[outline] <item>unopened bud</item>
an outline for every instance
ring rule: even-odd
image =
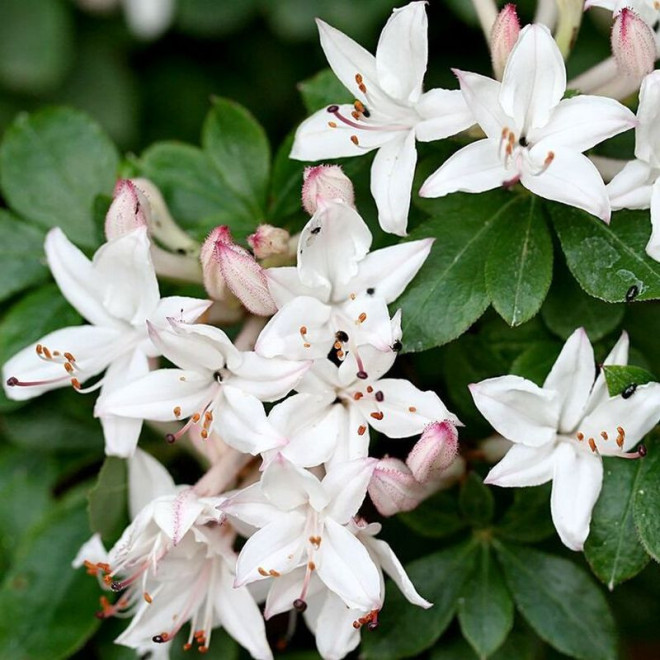
[[[289,249],[290,234],[287,230],[267,224],[263,224],[258,226],[256,231],[247,238],[248,243],[252,249],[254,254],[257,259],[265,259],[272,256],[286,254]]]
[[[318,208],[329,202],[340,200],[355,209],[353,184],[338,165],[320,165],[306,168],[303,175],[302,202],[304,208],[310,216],[314,215]]]
[[[406,464],[417,481],[424,484],[435,479],[437,475],[447,469],[453,462],[456,456],[458,447],[458,434],[455,426],[449,419],[441,422],[434,422],[425,428],[419,440],[414,446],[406,460]]]
[[[211,231],[202,248],[200,256],[205,287],[212,298],[223,299],[226,287],[238,298],[247,310],[255,315],[266,316],[273,314],[278,310],[270,294],[263,269],[248,251],[235,243],[227,226],[220,226]]]
[[[510,53],[518,38],[520,31],[520,23],[517,14],[515,4],[509,3],[500,11],[491,30],[490,43],[491,56],[493,69],[496,79],[501,80]]]
[[[113,194],[113,200],[106,215],[104,229],[107,241],[118,238],[142,226],[147,226],[148,203],[142,194],[136,187],[133,182],[127,179],[121,179],[116,182]]]
[[[640,79],[652,71],[654,67],[656,56],[656,45],[653,31],[637,14],[628,8],[624,8],[616,17],[612,27],[611,38],[612,51],[620,71],[626,75]]]
[[[424,487],[416,481],[411,471],[404,462],[398,459],[386,457],[378,461],[368,487],[368,492],[373,503],[380,514],[384,516],[391,516],[403,511],[409,511],[417,507],[427,494]]]

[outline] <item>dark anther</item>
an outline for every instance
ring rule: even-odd
[[[375,288],[371,287],[369,287],[368,289],[367,287],[366,293],[369,295],[374,295],[375,291]]]
[[[344,331],[340,330],[336,332],[335,337],[338,341],[343,342],[343,343],[348,342],[349,338],[348,334]]]
[[[9,377],[6,381],[6,385],[10,387],[16,386],[19,382],[18,378],[13,376]]]
[[[373,631],[377,629],[379,625],[380,624],[376,621],[369,621],[366,626],[366,627],[369,631]]]
[[[366,372],[362,370],[358,371],[356,375],[359,379],[365,380],[369,377],[368,376],[367,372]]]
[[[638,448],[638,453],[640,457],[645,457],[647,454],[647,449],[645,445],[644,444],[640,444]]]
[[[172,444],[176,441],[176,437],[175,434],[171,433],[167,433],[165,437],[166,441],[168,444]]]
[[[307,603],[303,600],[299,598],[295,600],[294,599],[293,605],[294,609],[295,609],[299,612],[304,612],[307,608]]]
[[[320,233],[321,229],[321,227],[316,227],[312,229],[310,233],[314,235],[316,235]]]
[[[218,370],[213,373],[213,377],[216,382],[218,383],[222,383],[223,378],[222,373]]]
[[[522,147],[526,147],[528,146],[528,142],[525,136],[524,135],[520,137],[519,141],[519,145]]]
[[[152,641],[155,643],[163,643],[166,641],[163,637],[162,635],[156,635],[152,637]]]
[[[376,401],[381,402],[384,400],[384,395],[382,391],[376,391],[374,396],[375,396]]]
[[[337,105],[330,105],[329,107],[328,105],[327,111],[330,113],[334,113],[338,112],[339,108],[339,106]]]
[[[117,581],[113,581],[110,586],[112,591],[116,592],[120,592],[123,588],[121,582]]]
[[[363,107],[362,114],[365,116],[363,117],[369,118],[371,115],[369,110],[365,107]]]
[[[621,394],[622,398],[627,399],[631,397],[635,392],[637,388],[637,384],[636,383],[632,383],[625,387]]]
[[[393,351],[398,352],[402,349],[402,345],[401,341],[397,340],[392,344],[392,346],[391,347]]]
[[[176,251],[177,254],[185,256],[187,253],[187,251],[183,248],[178,248]]]
[[[639,294],[639,287],[636,285],[632,285],[627,291],[625,295],[625,300],[626,302],[630,302],[634,300]]]

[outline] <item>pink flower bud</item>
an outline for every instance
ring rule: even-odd
[[[414,446],[406,460],[407,465],[418,482],[425,484],[436,479],[440,473],[447,469],[453,462],[456,456],[458,448],[458,434],[455,426],[449,419],[441,422],[435,422],[427,426],[424,430],[419,441]]]
[[[149,204],[145,198],[131,180],[121,179],[116,182],[113,194],[113,200],[106,215],[104,228],[107,241],[118,238],[140,227],[148,225]]]
[[[210,296],[216,299],[224,299],[226,287],[238,298],[248,311],[255,315],[266,316],[273,314],[278,310],[270,294],[263,269],[248,251],[235,243],[227,226],[219,226],[211,232],[202,247],[200,257],[202,265],[204,284]]]
[[[289,250],[290,233],[284,229],[267,224],[258,225],[256,232],[248,236],[247,240],[257,259],[265,259],[271,256],[285,254]]]
[[[402,460],[386,457],[378,461],[368,487],[368,492],[374,505],[380,514],[384,516],[391,516],[397,513],[414,509],[426,497],[426,489],[416,481],[410,470]]]
[[[510,2],[501,10],[496,19],[491,30],[490,45],[492,63],[494,72],[497,79],[501,80],[510,53],[518,38],[520,31],[520,23],[517,15],[516,6]]]
[[[612,27],[611,38],[612,51],[620,71],[626,75],[640,79],[653,70],[656,58],[656,45],[653,31],[637,14],[628,8],[624,8],[616,17]]]
[[[304,208],[310,216],[315,214],[318,208],[331,201],[341,200],[354,209],[354,193],[353,184],[343,172],[339,165],[320,165],[306,168],[303,175],[302,202]]]

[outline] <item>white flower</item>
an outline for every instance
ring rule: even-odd
[[[188,422],[175,434],[168,436],[168,441],[175,442],[193,424],[200,424],[202,436],[207,437],[216,428],[226,443],[241,451],[263,451],[272,447],[272,437],[253,421],[263,416],[263,401],[274,401],[286,395],[302,376],[311,363],[261,357],[253,352],[240,352],[231,342],[223,331],[215,327],[202,324],[192,325],[169,319],[170,328],[159,330],[149,324],[149,332],[154,343],[168,359],[180,368],[176,369],[160,369],[134,381],[105,398],[99,405],[98,414],[113,414],[138,419],[169,421],[188,418]]]
[[[415,140],[430,141],[450,136],[471,126],[475,122],[459,91],[436,89],[423,93],[422,83],[427,64],[427,20],[424,2],[412,2],[403,8],[394,10],[380,36],[375,57],[347,36],[322,21],[317,20],[323,50],[334,73],[356,99],[353,105],[333,105],[314,114],[299,127],[290,157],[301,160],[314,160],[359,155],[378,148],[371,170],[371,191],[378,207],[380,225],[387,232],[405,235],[416,158]]]
[[[655,261],[660,261],[660,101],[660,71],[656,71],[644,78],[641,86],[639,106],[637,115],[639,122],[636,132],[635,154],[636,160],[627,163],[621,172],[614,177],[607,187],[613,209],[629,208],[634,209],[651,209],[652,233],[645,250]]]
[[[64,297],[91,324],[61,329],[51,333],[16,354],[2,367],[6,395],[13,400],[25,400],[56,388],[71,385],[80,390],[85,381],[107,369],[104,378],[86,391],[102,387],[99,401],[125,384],[149,371],[148,358],[161,355],[148,337],[146,321],[150,319],[156,325],[164,324],[169,315],[188,322],[196,319],[210,305],[209,301],[178,297],[160,298],[158,284],[149,254],[150,244],[145,227],[141,227],[101,246],[91,262],[57,227],[47,234],[45,250],[50,269]],[[107,455],[128,456],[135,450],[141,423],[112,414],[100,414],[105,436]]]
[[[629,110],[613,99],[593,96],[579,96],[562,100],[566,87],[566,74],[563,58],[548,29],[542,25],[528,25],[521,32],[517,43],[511,53],[501,83],[475,73],[456,71],[465,99],[487,137],[459,150],[425,181],[419,194],[424,197],[439,197],[455,191],[481,192],[520,181],[528,189],[539,196],[581,208],[609,222],[610,206],[604,184],[598,170],[582,152],[610,137],[635,126],[637,120]]]
[[[328,202],[318,209],[302,231],[299,242],[297,267],[269,268],[266,272],[270,292],[279,310],[263,330],[254,349],[264,356],[283,355],[291,359],[325,358],[337,342],[355,351],[358,346],[368,344],[386,352],[401,338],[397,317],[390,321],[387,305],[399,296],[423,264],[432,246],[433,238],[404,243],[368,253],[372,238],[370,231],[356,211],[343,202]]]
[[[641,454],[626,454],[660,419],[660,384],[653,383],[637,387],[632,397],[609,396],[602,370],[594,381],[595,367],[593,350],[584,330],[579,328],[569,337],[542,388],[521,377],[506,376],[489,379],[470,386],[471,393],[479,410],[501,435],[515,443],[505,456],[490,472],[485,482],[505,487],[534,486],[552,480],[551,511],[554,524],[564,544],[574,550],[581,550],[588,535],[592,509],[600,492],[603,476],[602,456],[636,457]],[[628,337],[624,334],[606,359],[604,364],[627,364]]]

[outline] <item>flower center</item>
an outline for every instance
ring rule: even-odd
[[[533,176],[537,176],[544,173],[553,162],[555,155],[553,151],[548,151],[546,157],[541,166],[536,165],[530,160],[529,151],[531,146],[527,138],[523,133],[519,137],[509,127],[504,127],[502,130],[499,148],[499,156],[503,161],[506,168],[514,167],[519,172],[516,176],[509,180],[504,182],[505,188],[517,183],[524,164],[526,169]]]
[[[620,453],[612,454],[604,443],[610,442],[611,437],[606,430],[601,430],[597,437],[586,437],[582,430],[576,433],[575,438],[578,442],[579,446],[583,447],[585,451],[589,449],[593,454],[615,455],[621,458],[632,459],[643,458],[647,452],[645,445],[639,445],[637,452],[622,452],[625,442],[625,429],[620,426],[616,427],[617,434],[612,442],[616,445]]]

